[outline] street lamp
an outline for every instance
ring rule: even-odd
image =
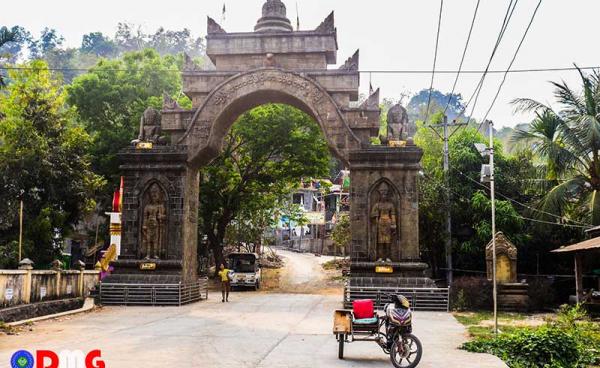
[[[493,299],[494,321],[494,334],[498,334],[497,294],[497,281],[496,240],[495,201],[494,159],[493,125],[493,122],[488,120],[489,138],[489,147],[484,146],[486,144],[476,143],[475,147],[484,159],[489,157],[489,164],[482,165],[481,172],[481,182],[490,184],[490,192],[492,211],[492,248],[493,258],[492,262],[493,278]]]

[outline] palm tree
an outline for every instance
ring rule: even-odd
[[[11,31],[6,27],[1,27],[0,30],[0,48],[4,45],[10,42],[12,42],[16,40],[16,32]],[[2,88],[6,85],[1,74],[0,76],[0,88]]]
[[[583,214],[595,225],[600,225],[600,74],[597,70],[587,76],[578,68],[584,88],[580,94],[573,90],[565,83],[552,83],[556,88],[554,94],[561,107],[559,112],[546,105],[531,99],[518,99],[513,101],[519,111],[533,111],[536,116],[527,130],[517,130],[514,135],[515,140],[530,143],[533,151],[545,161],[545,181],[553,184],[538,205],[542,211],[563,216],[574,210],[576,214]]]

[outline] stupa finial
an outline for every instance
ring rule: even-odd
[[[293,27],[290,21],[287,17],[286,5],[280,0],[267,0],[263,6],[262,11],[262,16],[258,21],[255,27],[255,32],[289,32],[293,31]]]

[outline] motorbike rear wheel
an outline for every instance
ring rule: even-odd
[[[420,340],[412,334],[406,334],[404,335],[399,335],[394,341],[390,353],[390,357],[393,364],[397,368],[416,368],[422,357],[423,350]]]

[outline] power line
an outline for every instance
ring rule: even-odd
[[[488,116],[491,111],[497,100],[508,75],[508,73],[512,67],[523,44],[536,16],[539,9],[542,3],[542,0],[539,1],[534,11],[526,29],[515,52],[513,57],[503,78],[496,93],[494,98],[481,123],[485,122]]]
[[[431,81],[429,91],[428,100],[425,117],[424,121],[427,122],[429,115],[429,111],[431,102],[431,98],[433,87],[435,75],[439,45],[440,34],[443,9],[444,0],[440,0],[440,7],[438,19],[438,24],[436,38],[434,55],[433,66],[431,76]]]
[[[453,85],[452,90],[450,94],[443,114],[445,115],[448,109],[456,88],[461,72],[464,62],[468,48],[471,38],[477,16],[481,0],[477,0],[473,16],[467,38],[460,62],[458,71],[455,79]]]
[[[591,228],[591,225],[586,226],[567,224],[563,224],[547,221],[536,219],[529,218],[518,215],[516,217],[524,220],[551,225],[566,227],[577,228],[583,229],[587,229]]]
[[[568,71],[578,71],[577,67],[549,67],[547,68],[534,68],[503,70],[488,70],[486,74],[505,74],[503,73],[514,74],[539,73],[545,72]],[[57,67],[39,68],[19,66],[0,66],[0,70],[37,70],[62,71],[74,71],[89,72],[95,67],[83,68],[63,68]],[[431,74],[432,70],[404,70],[382,69],[376,70],[361,70],[357,73],[368,74]],[[181,72],[184,70],[176,69],[164,69],[144,68],[144,71],[159,72]],[[119,72],[130,71],[131,69],[108,68],[106,69],[96,69],[97,71],[110,72]],[[485,70],[461,70],[459,74],[482,74]],[[459,70],[436,70],[435,74],[457,74]],[[580,67],[581,70],[600,70],[600,65],[596,66],[590,66]],[[238,73],[240,72],[231,70],[230,73]],[[318,72],[323,70],[314,70]],[[208,72],[212,70],[205,70]]]
[[[463,116],[474,97],[475,98],[473,107],[469,116],[468,122],[470,122],[474,109],[476,105],[486,77],[488,73],[489,69],[510,22],[511,20],[519,0],[510,0],[503,21],[502,25],[500,30],[495,44],[491,54],[486,67],[473,93],[457,118],[458,119]]]
[[[546,68],[530,68],[506,70],[488,70],[486,74],[499,74],[508,72],[509,74],[522,73],[547,72],[560,71],[576,71],[579,69],[575,67],[550,67]],[[359,73],[388,74],[430,74],[432,70],[393,70],[360,70]],[[486,71],[483,70],[461,70],[460,74],[480,74]],[[459,70],[436,70],[436,74],[456,74]],[[581,70],[595,70],[600,69],[600,66],[589,66],[585,67],[580,67]]]
[[[570,221],[571,222],[582,225],[587,228],[593,226],[576,220],[567,219],[561,216],[548,212],[535,208],[518,201],[503,194],[497,191],[496,190],[496,194],[497,194],[505,199],[530,210],[537,212],[562,220]],[[480,186],[490,191],[490,188],[482,183],[479,182],[473,179],[458,169],[453,169],[457,172],[462,176]]]
[[[592,227],[591,225],[583,226],[582,225],[564,224],[547,221],[529,218],[519,215],[514,216],[514,217],[529,221],[547,224],[548,225],[576,228],[584,229],[588,229]],[[468,199],[463,195],[454,191],[450,188],[445,186],[442,184],[442,188],[450,192],[456,196],[456,197],[460,198],[465,201],[470,202],[472,199]],[[425,174],[426,178],[433,180],[432,176]]]

